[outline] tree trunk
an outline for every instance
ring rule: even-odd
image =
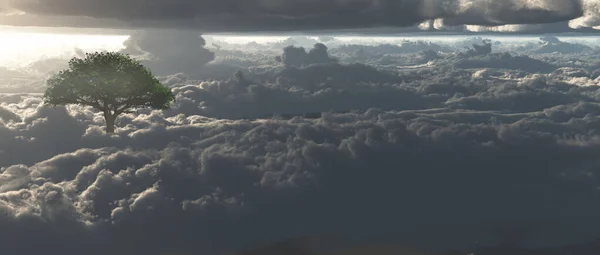
[[[110,114],[105,114],[106,128],[106,133],[109,134],[113,134],[115,131],[115,122],[116,116],[114,116]]]

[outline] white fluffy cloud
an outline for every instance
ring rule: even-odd
[[[584,8],[584,15],[569,22],[569,25],[573,28],[589,27],[598,28],[600,25],[600,3],[596,0],[581,0]]]

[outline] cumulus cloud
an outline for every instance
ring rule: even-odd
[[[214,53],[204,48],[206,42],[199,34],[192,31],[166,30],[144,30],[132,34],[124,44],[125,48],[120,52],[135,56],[142,59],[142,63],[146,65],[158,75],[171,75],[179,72],[183,72],[189,75],[194,75],[206,64],[215,59]]]
[[[297,2],[256,0],[250,1],[216,1],[212,0],[194,1],[154,1],[145,3],[114,1],[92,1],[80,2],[72,0],[51,1],[47,0],[42,1],[24,0],[19,1],[3,0],[4,5],[10,9],[24,14],[3,17],[3,24],[22,25],[35,25],[106,26],[153,27],[183,27],[200,29],[204,31],[268,31],[361,28],[381,26],[415,26],[426,20],[444,20],[445,24],[452,26],[465,24],[490,26],[510,24],[524,24],[547,23],[572,20],[579,17],[593,5],[587,4],[583,6],[580,0],[548,0],[538,1],[522,0],[500,1],[474,0],[429,0],[425,1],[409,0],[398,1],[394,0],[376,1],[365,0],[323,1],[301,1]],[[56,17],[68,17],[61,20]]]
[[[498,242],[497,226],[530,225],[530,234],[519,240],[528,245],[556,245],[598,238],[598,171],[600,144],[600,98],[597,68],[580,55],[570,53],[554,56],[566,63],[573,57],[589,65],[577,67],[553,66],[544,72],[513,65],[519,63],[547,63],[538,55],[517,58],[513,53],[498,53],[486,44],[469,52],[444,52],[445,46],[414,43],[415,48],[433,50],[417,52],[390,46],[350,47],[330,50],[337,57],[361,48],[362,56],[354,59],[360,63],[321,63],[314,61],[301,66],[284,66],[274,62],[273,55],[217,50],[219,64],[237,65],[241,71],[221,80],[197,80],[182,72],[159,78],[175,92],[176,100],[171,110],[128,113],[118,119],[116,135],[104,136],[102,115],[82,106],[52,107],[43,104],[39,94],[0,94],[0,226],[0,245],[26,255],[51,251],[60,254],[212,254],[255,247],[260,244],[298,236],[342,235],[356,242],[400,242],[435,250]],[[429,59],[429,66],[411,69],[365,61],[386,56],[408,64]],[[142,49],[158,56],[178,55],[153,49],[149,40]],[[489,68],[457,65],[468,60],[489,63]],[[185,48],[203,49],[194,34]],[[316,59],[329,59],[328,51],[321,51]]]
[[[548,73],[554,71],[556,67],[547,63],[525,56],[514,56],[509,53],[499,53],[497,54],[492,54],[464,59],[461,59],[456,62],[456,66],[460,68],[488,68],[509,69],[520,70],[528,72],[541,73]]]
[[[483,44],[481,45],[477,44],[473,44],[472,46],[473,48],[468,50],[465,54],[469,56],[474,56],[487,55],[491,53],[492,51],[492,44],[490,40],[483,40]]]
[[[580,1],[562,1],[558,0],[544,1],[453,1],[436,0],[438,1],[425,1],[431,4],[437,4],[439,9],[451,8],[458,15],[444,19],[444,24],[455,25],[463,24],[472,25],[491,25],[522,24],[551,23],[561,21],[559,17],[575,18],[581,15],[583,11]]]
[[[21,254],[31,254],[48,249],[65,254],[117,254],[207,251],[243,247],[262,240],[332,231],[361,236],[382,231],[407,240],[441,246],[469,242],[470,238],[486,239],[485,225],[524,220],[543,222],[545,227],[535,230],[546,238],[585,235],[594,228],[600,208],[594,207],[596,181],[589,177],[597,161],[596,104],[557,102],[542,111],[501,113],[489,111],[443,109],[415,111],[384,111],[373,109],[363,113],[325,114],[314,120],[305,119],[244,121],[216,120],[193,115],[164,116],[157,112],[126,117],[117,137],[104,137],[93,132],[97,116],[81,114],[82,109],[48,108],[41,106],[32,115],[45,114],[48,121],[8,125],[6,131],[23,138],[2,144],[3,151],[11,150],[11,158],[22,157],[19,161],[32,163],[11,165],[11,160],[2,160],[0,205],[3,211],[2,223],[11,234],[1,239],[5,248],[28,241]],[[70,145],[46,147],[51,153],[43,155],[33,149],[48,143],[58,144],[57,136]],[[518,85],[512,89],[524,92],[535,88]],[[54,123],[54,132],[47,132],[49,123]],[[501,105],[489,104],[492,109],[502,109]],[[82,122],[92,124],[87,128],[80,126]]]
[[[556,37],[552,36],[544,36],[540,38],[540,44],[539,48],[535,50],[537,54],[538,53],[578,53],[586,51],[591,50],[591,47],[584,45],[573,43],[564,42]]]
[[[273,47],[278,49],[280,48],[284,48],[290,46],[309,48],[313,47],[316,44],[320,42],[308,36],[291,36],[293,37],[289,37],[284,40],[277,42],[272,45]]]
[[[467,31],[476,32],[521,32],[534,31],[542,29],[545,26],[538,24],[533,24],[535,25],[527,24],[508,24],[510,25],[492,26],[469,25],[464,26]]]
[[[293,66],[300,67],[313,64],[320,64],[333,63],[337,62],[337,59],[334,59],[329,56],[327,46],[321,43],[317,43],[308,52],[302,47],[287,46],[282,50],[284,51],[282,55],[277,57],[278,62],[282,63],[286,66]]]
[[[583,0],[582,3],[584,8],[584,12],[582,16],[572,20],[569,22],[569,26],[573,28],[592,27],[597,29],[600,24],[600,3],[596,1],[592,0]]]
[[[434,60],[441,58],[441,54],[456,51],[447,45],[440,44],[424,41],[410,41],[406,40],[397,45],[389,43],[373,45],[365,45],[355,44],[343,45],[336,47],[331,50],[332,55],[340,59],[341,63],[362,63],[380,67],[386,67],[390,69],[396,69],[399,67],[419,67],[415,65],[425,65]]]
[[[461,52],[449,58],[452,63],[457,67],[465,69],[482,68],[511,69],[534,73],[549,73],[555,70],[557,67],[540,60],[532,58],[526,55],[514,55],[508,52],[496,53],[492,53],[492,42],[489,40],[483,40],[483,45],[472,44],[472,48],[464,52]]]
[[[9,110],[3,107],[0,107],[0,120],[7,122],[10,121],[15,121],[20,122],[21,120],[20,116]]]

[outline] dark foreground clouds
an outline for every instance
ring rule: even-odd
[[[119,137],[108,138],[79,126],[81,121],[94,122],[82,116],[78,121],[62,122],[56,127],[70,130],[61,134],[40,134],[32,141],[31,134],[49,123],[33,123],[30,130],[7,130],[26,137],[4,144],[5,153],[27,152],[32,159],[43,156],[26,149],[40,147],[58,136],[71,145],[49,148],[57,155],[32,164],[5,166],[2,171],[1,200],[3,215],[3,247],[18,247],[19,254],[33,254],[47,249],[64,254],[156,254],[177,251],[195,252],[228,249],[289,236],[336,232],[366,239],[385,233],[386,238],[434,247],[471,244],[475,240],[487,241],[493,236],[495,226],[520,222],[536,225],[531,241],[557,243],[593,238],[599,225],[595,174],[598,156],[597,127],[599,120],[590,114],[598,111],[598,105],[583,103],[550,108],[542,112],[518,114],[501,114],[492,112],[443,110],[392,112],[372,110],[362,114],[326,114],[319,120],[216,121],[197,116],[164,118],[160,115],[140,116],[133,123],[141,128],[136,131],[121,130]],[[48,121],[67,114],[64,109],[49,110],[41,107],[36,112],[49,111]],[[160,121],[170,122],[167,127],[155,124]]]
[[[578,26],[593,26],[597,9],[594,1],[568,0],[544,0],[540,1],[524,0],[499,1],[477,0],[384,0],[380,1],[366,0],[321,1],[311,0],[304,1],[258,0],[245,1],[229,0],[225,1],[207,0],[186,1],[182,0],[172,1],[157,0],[141,2],[121,1],[104,1],[88,0],[84,1],[66,0],[53,1],[49,0],[1,0],[5,7],[3,24],[28,25],[94,26],[115,27],[121,26],[142,27],[165,27],[194,28],[206,31],[258,31],[303,30],[392,26],[413,26],[427,20],[436,19],[444,19],[444,23],[450,26],[467,24],[477,25],[531,24],[567,21],[581,17],[585,14],[584,20],[576,22]]]
[[[490,57],[495,55],[484,50],[481,55],[438,55],[435,67],[402,72],[362,64],[324,63],[285,67],[249,68],[225,81],[197,81],[180,74],[161,78],[172,87],[177,99],[172,111],[142,111],[120,117],[116,136],[103,135],[103,117],[88,108],[76,106],[52,108],[42,104],[38,94],[0,94],[0,245],[6,254],[30,255],[51,251],[57,254],[202,254],[227,251],[295,236],[341,235],[358,241],[401,242],[432,249],[452,248],[497,241],[499,228],[506,225],[530,230],[522,242],[533,245],[574,243],[599,237],[598,175],[600,154],[600,94],[595,83],[599,74],[584,68],[561,68],[545,74],[502,68],[458,69],[454,60]]]
[[[600,238],[598,213],[600,156],[600,96],[597,51],[589,49],[548,56],[535,50],[544,47],[575,47],[549,37],[543,43],[529,49],[530,57],[501,51],[509,45],[490,44],[477,37],[467,43],[480,46],[456,52],[450,46],[419,42],[404,42],[401,47],[392,45],[331,47],[319,45],[310,50],[287,49],[294,65],[275,62],[275,55],[282,55],[282,48],[230,46],[216,49],[215,61],[209,63],[202,39],[191,33],[173,32],[133,37],[126,50],[150,63],[158,58],[178,67],[164,72],[185,71],[159,78],[175,92],[176,102],[168,112],[143,110],[120,117],[114,137],[103,134],[104,118],[87,107],[72,106],[53,108],[43,104],[39,94],[0,93],[0,246],[3,254],[28,255],[50,252],[63,255],[211,254],[253,247],[291,237],[342,236],[353,243],[400,243],[430,249],[462,248],[496,242],[517,230],[516,242],[531,245],[571,244]],[[211,72],[228,77],[215,80],[194,78]],[[169,34],[188,38],[175,44]],[[6,70],[13,78],[22,74]],[[46,71],[43,61],[39,73]]]

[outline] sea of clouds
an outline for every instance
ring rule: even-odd
[[[528,228],[526,244],[543,245],[581,242],[598,238],[599,217],[600,127],[599,50],[594,46],[547,37],[530,43],[512,44],[475,38],[450,44],[413,41],[385,44],[355,44],[329,39],[294,38],[267,46],[250,43],[242,47],[208,38],[197,44],[182,42],[177,49],[158,53],[163,47],[145,46],[148,38],[160,46],[154,36],[133,36],[124,50],[145,60],[177,96],[172,109],[165,111],[142,110],[119,117],[115,136],[104,135],[104,118],[92,109],[75,105],[51,107],[41,101],[45,78],[64,67],[58,59],[48,68],[6,69],[0,99],[0,247],[10,247],[9,254],[38,254],[51,251],[55,254],[211,254],[297,236],[312,236],[331,233],[361,240],[398,241],[430,249],[465,247],[498,240],[497,228],[509,225]],[[178,63],[185,67],[183,73],[172,73]],[[188,56],[182,64],[175,60],[184,53]]]

